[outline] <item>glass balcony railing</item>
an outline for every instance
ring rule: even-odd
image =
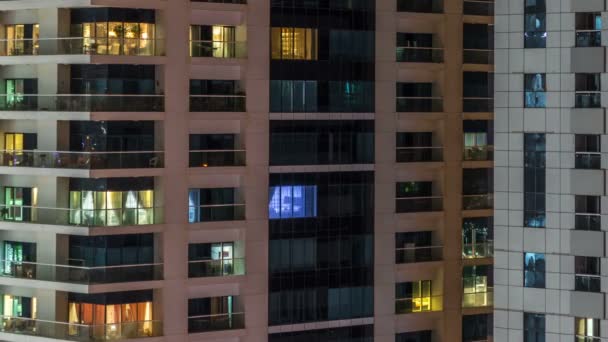
[[[399,47],[399,45],[396,49],[396,61],[399,62],[431,63],[443,63],[444,59],[443,48],[431,47]]]
[[[30,94],[0,94],[0,111],[46,111],[89,112],[160,112],[164,111],[164,95],[123,95],[101,94],[56,94],[52,95]]]
[[[122,169],[145,168],[162,168],[164,164],[164,152],[156,151],[132,151],[110,152],[82,152],[60,151],[19,150],[0,150],[0,166],[15,167],[51,168],[66,169]]]
[[[397,0],[397,11],[400,12],[430,13],[443,13],[443,0]]]
[[[494,64],[494,51],[491,49],[463,49],[463,63],[468,64],[485,64],[490,65]]]
[[[91,285],[130,282],[162,280],[163,268],[163,264],[139,264],[95,267],[89,267],[55,264],[51,264],[32,262],[0,260],[0,265],[3,269],[0,273],[0,277],[5,277],[55,282]]]
[[[0,39],[0,56],[28,56],[41,55],[45,56],[52,55],[98,55],[131,56],[165,56],[164,44],[164,40],[156,39],[130,38],[115,38],[101,39],[78,37],[62,37],[60,38],[11,39]]]
[[[395,304],[395,314],[419,313],[426,312],[443,311],[443,296],[423,296],[425,297],[401,298],[397,298]]]
[[[440,97],[396,97],[396,112],[443,112],[443,99]]]
[[[438,261],[442,260],[443,246],[415,246],[417,247],[396,248],[396,264],[425,262]]]
[[[577,274],[575,276],[575,291],[592,292],[601,292],[601,275]]]
[[[601,152],[575,152],[575,169],[601,169]]]
[[[190,207],[190,211],[195,211],[199,213],[200,218],[198,222],[228,221],[245,220],[245,204],[216,204],[214,205],[202,205],[198,207]]]
[[[191,150],[189,153],[189,163],[190,167],[211,167],[234,166],[245,166],[246,156],[246,150]]]
[[[189,276],[190,278],[199,277],[213,277],[224,276],[245,275],[245,258],[236,258],[234,259],[206,260],[188,261]]]
[[[463,293],[462,304],[463,308],[480,307],[485,307],[493,305],[493,288],[487,287],[485,292]]]
[[[408,197],[396,198],[396,212],[399,213],[426,212],[443,211],[443,198],[439,196],[429,196],[427,197]]]
[[[494,16],[494,1],[474,0],[463,0],[463,14],[467,15],[490,16]]]
[[[478,97],[476,98],[472,97],[463,98],[463,112],[494,112],[494,99],[487,97]]]
[[[190,56],[193,57],[226,58],[247,58],[247,42],[227,41],[194,40],[190,40]]]
[[[575,230],[600,231],[601,229],[601,214],[591,213],[575,213]]]
[[[575,335],[575,342],[602,342],[602,338],[598,337],[591,336]]]
[[[246,95],[190,95],[190,112],[246,112]]]
[[[584,91],[577,91],[575,94],[575,108],[601,108],[601,92],[597,91],[592,91],[588,92]]]
[[[494,250],[493,241],[485,241],[487,242],[471,243],[466,243],[462,245],[462,257],[466,259],[485,258],[489,258],[493,257]]]
[[[472,210],[489,209],[493,209],[493,194],[476,194],[472,195],[462,195],[463,210]]]
[[[34,206],[20,206],[0,205],[0,221],[6,222],[23,223],[30,223],[85,227],[110,227],[159,224],[163,223],[163,207],[143,208],[94,209],[53,208]],[[106,216],[110,215],[115,219],[109,220]]]
[[[245,325],[245,320],[244,313],[229,313],[223,314],[207,315],[188,317],[188,333],[197,333],[204,332],[225,330],[244,329]]]
[[[52,321],[8,316],[1,316],[2,323],[0,326],[0,332],[14,334],[27,335],[52,339],[84,342],[93,341],[119,340],[135,338],[142,338],[163,336],[163,321],[143,321],[125,322],[110,324],[89,325],[63,322]]]
[[[577,30],[575,34],[576,39],[575,44],[576,47],[598,47],[602,46],[601,41],[601,30]]]
[[[443,147],[396,147],[396,160],[398,163],[419,162],[437,162],[443,160]]]
[[[494,146],[490,145],[478,145],[476,146],[465,146],[464,148],[463,161],[489,161],[493,160]]]

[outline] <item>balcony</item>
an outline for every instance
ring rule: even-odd
[[[246,112],[246,95],[190,95],[190,112]]]
[[[462,255],[463,259],[489,258],[493,257],[494,250],[493,241],[484,241],[486,242],[463,244],[462,247]]]
[[[575,213],[575,230],[594,231],[601,231],[601,214],[591,213]]]
[[[59,340],[80,341],[100,341],[122,339],[156,337],[163,336],[163,321],[142,321],[126,322],[111,324],[102,324],[88,325],[72,323],[40,320],[20,317],[1,316],[2,323],[0,326],[0,332],[12,334],[26,335]]]
[[[420,47],[398,46],[396,49],[396,61],[399,62],[422,63],[444,63],[444,55],[443,48],[433,47]]]
[[[0,39],[0,56],[4,57],[9,56],[41,56],[64,55],[98,55],[121,56],[165,56],[164,44],[164,40],[154,39],[130,38],[111,38],[107,39],[107,43],[112,46],[119,46],[118,49],[99,48],[94,38],[72,37],[62,37],[58,38],[15,39]]]
[[[396,198],[396,212],[399,213],[428,212],[434,212],[443,210],[443,198],[440,196],[427,196],[423,197],[406,197]]]
[[[427,147],[396,147],[396,162],[399,163],[424,162],[439,162],[443,161],[443,147],[434,147],[431,146]]]
[[[489,194],[483,194],[463,195],[462,200],[463,210],[474,210],[493,209],[493,194]]]
[[[239,166],[245,166],[246,156],[246,150],[190,150],[189,155],[189,161],[190,167],[216,167]]]
[[[492,161],[493,159],[494,146],[490,145],[479,145],[477,146],[465,146],[464,148],[463,161]]]
[[[443,311],[443,296],[435,296],[416,297],[410,298],[397,298],[395,302],[395,314],[419,313],[428,312]]]
[[[75,112],[164,112],[164,95],[122,95],[100,94],[58,94],[52,95],[30,94],[0,94],[0,111],[34,111]]]
[[[488,287],[484,288],[485,292],[463,293],[462,306],[464,308],[480,307],[484,307],[493,306],[493,287]]]
[[[245,275],[245,258],[236,258],[234,259],[206,260],[188,261],[188,272],[190,278],[203,277],[215,277],[226,276]]]
[[[400,12],[430,13],[443,13],[443,0],[397,0],[397,11]]]
[[[236,203],[234,204],[221,204],[205,205],[201,205],[197,207],[190,207],[190,212],[196,212],[199,220],[193,222],[203,222],[226,221],[230,221],[245,220],[245,204],[240,204]]]
[[[490,97],[465,97],[462,102],[463,108],[463,112],[494,112],[494,99]]]
[[[396,112],[443,112],[443,97],[402,97],[398,96],[396,99]]]
[[[247,57],[247,42],[227,41],[194,40],[190,40],[190,56],[193,57],[222,58],[222,59],[245,58]]]
[[[575,291],[586,292],[597,292],[595,293],[601,292],[601,275],[579,274],[575,274]]]
[[[575,169],[601,169],[601,152],[575,152]]]
[[[245,327],[245,321],[244,312],[232,313],[208,315],[194,316],[188,317],[188,333],[196,333],[225,330],[244,329]]]
[[[11,167],[47,168],[64,169],[95,170],[120,169],[147,169],[162,168],[164,164],[164,152],[156,151],[133,151],[111,152],[83,152],[61,151],[19,150],[0,150],[0,166]]]
[[[466,49],[466,47],[463,51],[463,63],[468,64],[479,64],[490,65],[494,64],[494,51],[491,49]]]
[[[31,262],[0,260],[4,271],[0,274],[0,278],[12,278],[64,283],[90,285],[163,280],[163,264],[140,264],[109,266],[89,267]]]
[[[487,16],[494,17],[494,1],[474,0],[463,0],[463,14],[466,15]]]
[[[412,263],[425,262],[438,261],[442,260],[443,246],[418,246],[414,247],[396,248],[396,263],[399,264]]]

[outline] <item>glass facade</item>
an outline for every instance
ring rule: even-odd
[[[524,0],[524,48],[545,48],[546,46],[547,35],[546,22],[546,0]]]
[[[524,342],[545,342],[545,315],[543,314],[524,312],[523,316]]]
[[[545,270],[546,270],[545,255],[538,253],[530,253],[526,252],[524,255],[524,287],[541,288],[545,288],[545,281],[546,277]]]
[[[545,167],[546,151],[545,134],[537,133],[524,133],[524,220],[523,225],[526,227],[544,228],[546,223],[545,194],[546,180]]]
[[[245,204],[240,190],[236,188],[209,188],[207,189],[189,189],[188,202],[189,207],[188,218],[188,223],[215,221],[224,221],[243,220],[245,217]]]

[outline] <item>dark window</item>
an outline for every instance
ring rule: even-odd
[[[189,139],[189,167],[196,167],[231,166],[241,166],[245,165],[245,152],[242,146],[241,136],[238,134],[190,134]]]
[[[198,222],[244,220],[244,204],[241,192],[238,188],[208,188],[206,189],[190,189],[188,197],[189,205],[188,219],[190,223]]]
[[[432,340],[432,331],[428,330],[424,330],[426,331],[419,331],[400,333],[396,334],[395,338],[395,342],[431,342]]]
[[[545,314],[528,313],[524,312],[524,342],[545,342]]]
[[[188,300],[188,332],[191,333],[235,329],[244,329],[244,318],[243,309],[239,297],[233,296],[224,296],[222,297],[196,298]]]
[[[545,255],[537,253],[524,253],[524,287],[541,288],[545,288]]]
[[[476,315],[464,315],[462,318],[462,342],[468,342],[485,341],[491,339],[493,328],[492,314],[480,314]]]
[[[545,48],[547,35],[546,24],[546,5],[545,0],[525,0],[524,15],[524,48]]]
[[[441,260],[442,254],[441,255],[442,250],[441,246],[433,246],[432,232],[428,231],[422,232],[396,233],[396,263],[402,263],[423,262]]]
[[[575,256],[575,291],[597,292],[601,292],[601,263],[600,258],[596,257]]]
[[[366,325],[362,326],[355,326],[336,328],[290,332],[269,334],[268,339],[269,342],[325,342],[329,341],[334,342],[373,342],[373,325]]]
[[[524,133],[524,227],[545,227],[546,216],[545,205],[545,188],[546,184],[545,165],[545,135],[537,133]]]
[[[463,72],[463,112],[493,112],[494,80],[494,74],[485,72]]]
[[[92,267],[122,265],[154,263],[154,239],[153,234],[131,234],[127,235],[93,236],[85,236],[69,235],[69,258],[72,264],[79,266]]]
[[[148,94],[156,94],[155,65],[117,65],[71,65],[71,80],[70,85],[72,94],[131,94],[135,95]]]
[[[575,229],[580,230],[590,230],[597,231],[601,230],[601,196],[593,196],[575,195]]]
[[[601,136],[598,135],[575,134],[575,168],[580,169],[601,169]]]
[[[601,81],[600,74],[592,73],[594,74],[586,73],[577,73],[575,76],[575,108],[601,108]]]
[[[88,152],[95,151],[154,151],[154,142],[155,130],[153,121],[69,121],[70,133],[70,151],[84,151]]]
[[[601,38],[602,22],[601,13],[597,12],[593,12],[583,13],[579,12],[575,14],[576,43],[576,47],[597,47],[601,46]]]
[[[537,74],[524,74],[524,106],[527,108],[546,108],[546,78],[545,74],[535,73]]]

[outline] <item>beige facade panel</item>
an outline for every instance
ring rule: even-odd
[[[572,108],[570,115],[570,127],[571,133],[578,134],[604,134],[605,130],[605,108]]]
[[[605,47],[575,47],[571,49],[571,71],[575,73],[597,73],[604,72],[606,63],[605,56]]]

